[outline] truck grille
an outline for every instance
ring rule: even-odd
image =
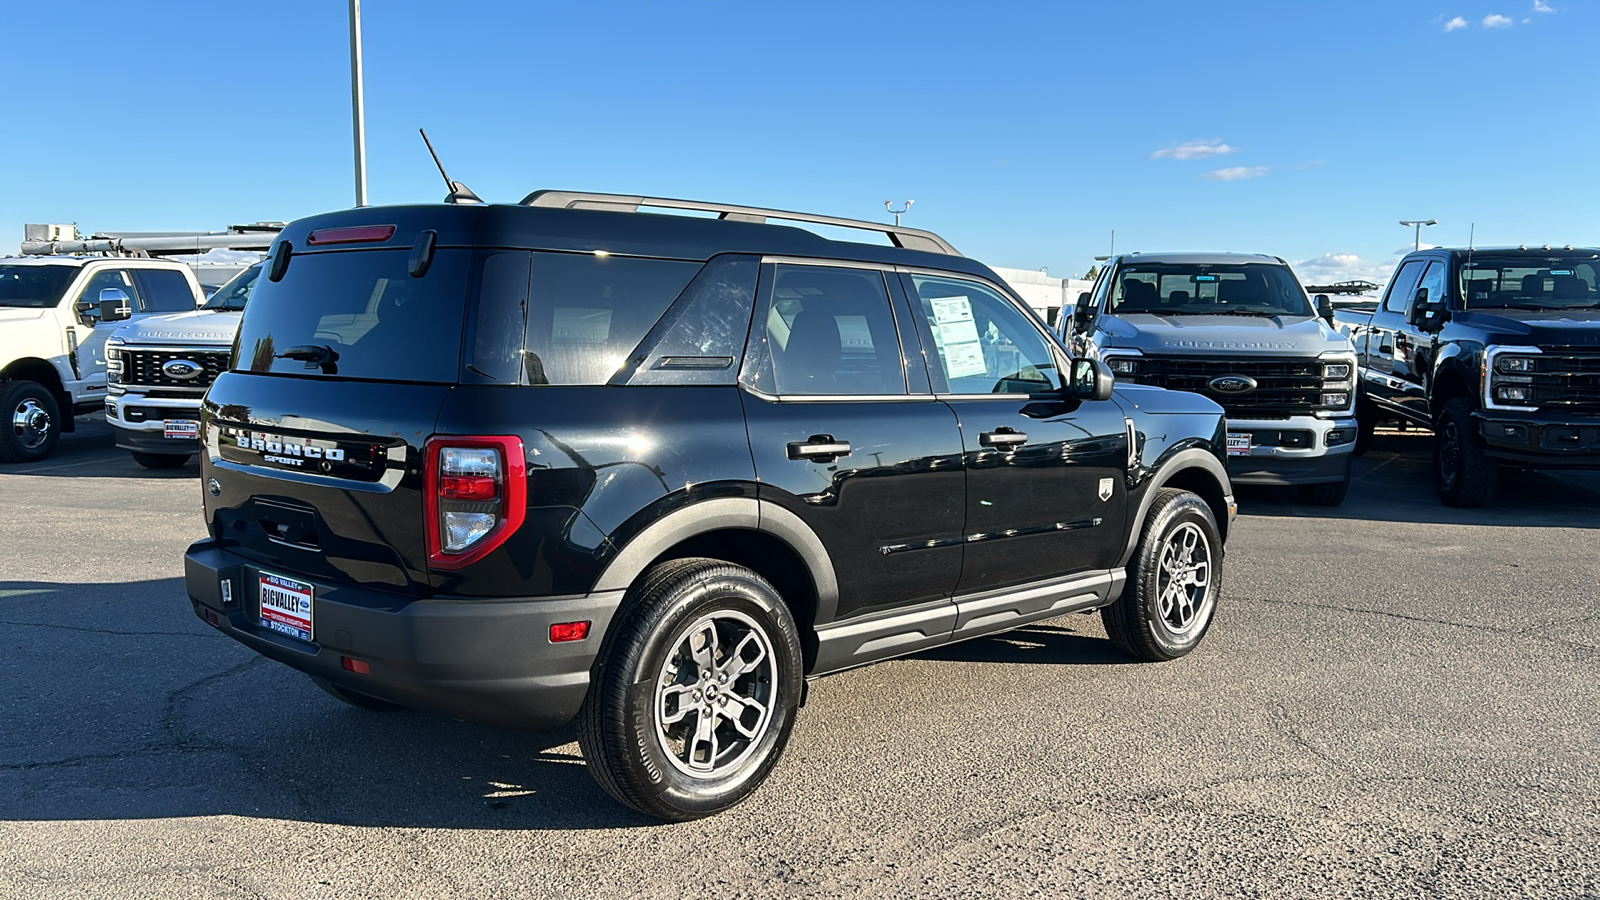
[[[1562,348],[1544,348],[1544,352],[1534,357],[1533,386],[1533,403],[1543,410],[1600,413],[1600,352],[1592,350],[1574,350]]]
[[[126,346],[120,351],[123,362],[122,384],[129,387],[136,386],[170,388],[202,392],[229,366],[230,350],[215,350],[201,351],[138,349]],[[165,364],[176,359],[188,360],[201,365],[201,372],[193,378],[179,379],[169,376],[162,368]]]
[[[1197,357],[1162,357],[1146,356],[1139,358],[1136,382],[1170,389],[1199,393],[1212,399],[1222,406],[1229,417],[1269,419],[1311,414],[1319,402],[1324,383],[1321,374],[1321,361],[1315,358],[1239,359]],[[1208,382],[1223,375],[1246,375],[1258,384],[1252,392],[1241,394],[1227,394],[1210,389]]]

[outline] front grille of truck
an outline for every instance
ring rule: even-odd
[[[1565,411],[1584,413],[1600,413],[1600,351],[1559,348],[1545,348],[1541,354],[1534,356],[1533,387],[1533,404],[1543,410],[1552,412]]]
[[[1199,393],[1212,399],[1222,406],[1229,417],[1271,419],[1311,414],[1319,403],[1324,384],[1321,374],[1322,362],[1316,358],[1230,359],[1196,357],[1147,356],[1138,358],[1137,382],[1177,390]],[[1243,394],[1225,394],[1211,389],[1208,384],[1211,380],[1226,375],[1242,375],[1254,379],[1258,385],[1253,391]]]
[[[122,384],[126,387],[139,386],[178,389],[188,392],[203,392],[229,365],[230,350],[193,351],[161,349],[137,349],[125,346],[121,351],[123,366]],[[175,359],[186,359],[199,364],[203,369],[196,377],[189,379],[174,379],[163,371],[162,366]]]

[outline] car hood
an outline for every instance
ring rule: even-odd
[[[1223,413],[1222,407],[1208,397],[1198,393],[1169,390],[1157,387],[1118,380],[1115,387],[1114,397],[1126,409],[1135,408],[1154,415],[1169,415],[1192,414],[1219,415]]]
[[[1600,310],[1503,310],[1459,311],[1452,314],[1452,324],[1487,332],[1491,343],[1521,343],[1552,346],[1571,345],[1600,345]]]
[[[1313,356],[1324,352],[1351,349],[1349,338],[1329,327],[1321,318],[1224,315],[1195,315],[1167,316],[1139,313],[1101,317],[1098,328],[1101,333],[1099,343],[1102,349],[1121,348],[1137,349],[1146,354],[1224,355],[1235,356],[1244,351],[1296,356]]]
[[[242,314],[234,311],[216,311],[196,310],[179,313],[144,317],[120,328],[114,336],[130,343],[185,343],[231,345],[236,335]]]
[[[0,323],[31,321],[42,317],[47,310],[41,309],[17,307],[0,307]]]

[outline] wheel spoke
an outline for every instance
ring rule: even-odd
[[[727,701],[727,707],[721,712],[740,734],[751,739],[757,737],[761,730],[760,726],[766,715],[766,707],[753,699],[730,693],[723,695]],[[749,724],[745,723],[748,718]]]
[[[766,659],[767,653],[764,643],[754,632],[746,634],[733,649],[723,672],[731,681],[757,668],[762,661]],[[754,649],[755,657],[747,657],[746,653],[750,648]]]
[[[693,697],[694,685],[672,685],[661,689],[659,704],[660,720],[663,725],[671,725],[680,722],[696,709],[697,703]],[[670,698],[676,698],[676,712],[668,712]]]
[[[714,622],[708,620],[703,626],[689,635],[688,642],[693,660],[699,670],[699,674],[707,674],[715,670],[719,646],[717,630]]]
[[[698,708],[698,717],[694,733],[686,742],[686,756],[684,760],[691,768],[709,770],[715,767],[718,749],[715,728],[717,717],[715,710],[708,712],[703,708]]]

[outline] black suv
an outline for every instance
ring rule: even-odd
[[[509,726],[548,728],[578,719],[578,738],[595,778],[616,799],[652,816],[683,820],[723,810],[756,789],[780,756],[810,678],[1072,612],[1100,609],[1112,640],[1134,656],[1157,661],[1187,654],[1205,635],[1217,604],[1225,535],[1233,512],[1220,407],[1199,396],[1131,385],[1116,390],[1103,363],[1073,359],[994,273],[929,232],[771,210],[613,195],[537,192],[518,205],[433,205],[349,210],[299,221],[282,230],[241,326],[232,366],[207,393],[201,429],[205,513],[210,535],[186,554],[187,589],[199,617],[260,653],[304,671],[333,696],[366,709],[408,707]],[[768,218],[878,230],[894,247],[836,241]]]

